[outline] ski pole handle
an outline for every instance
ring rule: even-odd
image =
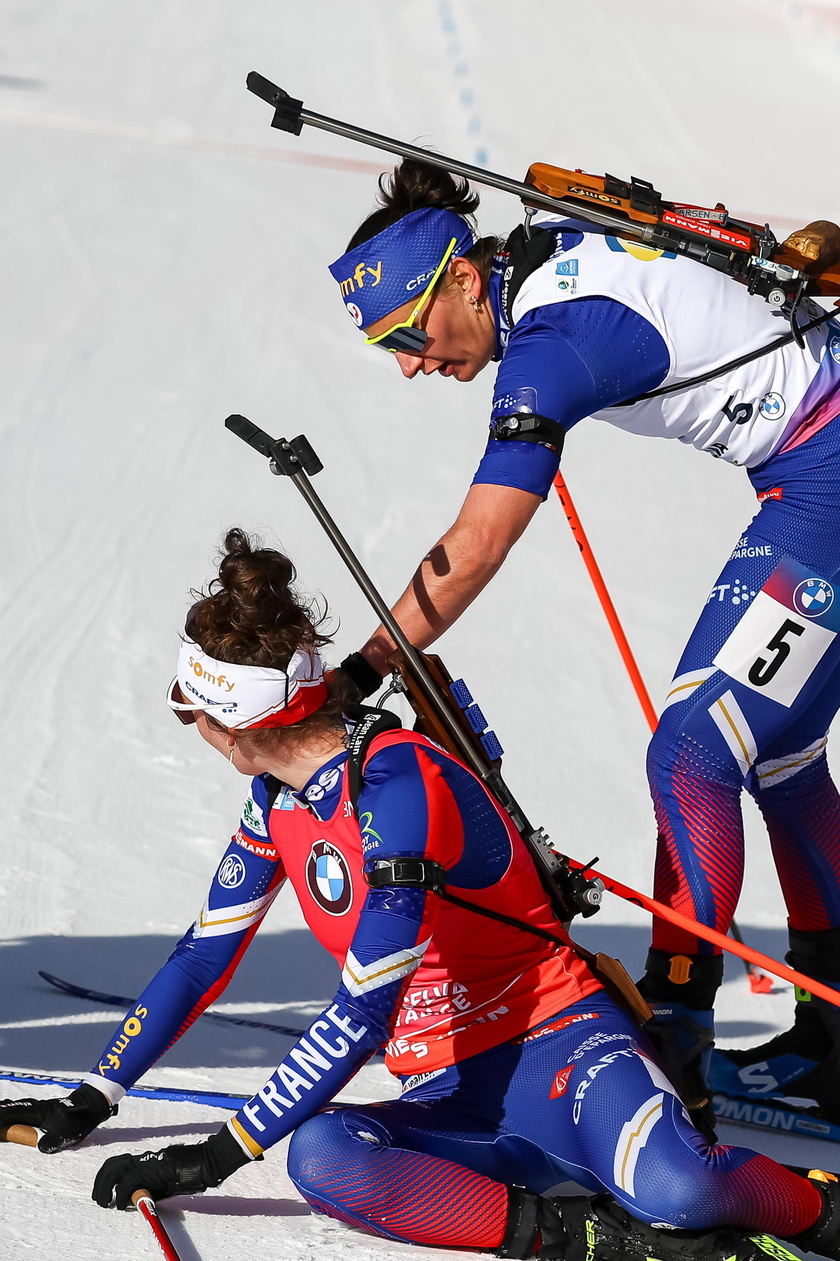
[[[9,1126],[0,1128],[0,1142],[10,1142],[31,1147],[37,1147],[39,1137],[35,1128],[24,1124],[14,1124]]]
[[[131,1197],[132,1203],[148,1224],[158,1243],[165,1258],[169,1261],[182,1261],[158,1215],[155,1202],[147,1189],[141,1188],[134,1192]]]

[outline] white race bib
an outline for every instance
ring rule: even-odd
[[[778,565],[715,657],[714,665],[741,684],[787,707],[793,704],[840,629],[840,604],[832,584],[788,557]]]

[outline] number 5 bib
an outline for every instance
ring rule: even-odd
[[[772,573],[762,589],[714,658],[714,665],[741,684],[787,707],[793,704],[840,630],[840,606],[833,584],[789,558],[784,558]]]

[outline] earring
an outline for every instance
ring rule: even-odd
[[[230,764],[234,764],[233,763],[234,754],[236,745],[234,740],[228,740],[229,750],[229,757],[228,759]]]
[[[475,295],[470,295],[469,300],[472,306],[473,310],[475,314],[479,314],[481,308],[481,304],[478,297]]]

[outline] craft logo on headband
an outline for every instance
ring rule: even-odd
[[[366,328],[395,311],[407,301],[421,294],[439,266],[452,238],[456,238],[455,256],[463,255],[476,243],[477,235],[466,219],[452,211],[426,206],[410,213],[359,246],[343,255],[330,266],[330,273],[337,282],[349,314],[359,328]]]
[[[183,703],[174,707],[205,712],[227,728],[238,730],[267,728],[292,725],[314,713],[325,703],[328,693],[320,657],[316,650],[302,649],[294,653],[285,670],[259,666],[239,665],[217,660],[207,654],[192,640],[186,639],[181,642],[176,679]]]

